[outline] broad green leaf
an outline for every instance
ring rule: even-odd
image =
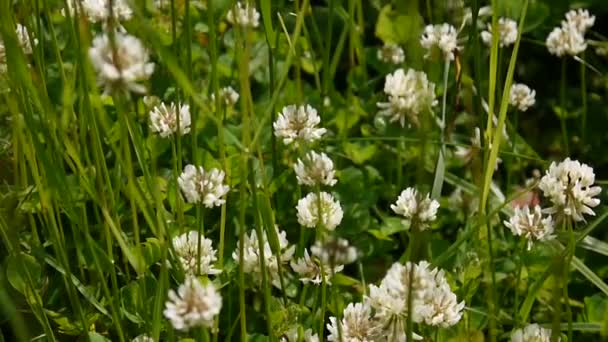
[[[346,142],[344,145],[344,151],[347,156],[355,163],[360,165],[364,163],[373,157],[377,150],[377,145],[369,144],[365,145],[361,143],[354,143]]]
[[[8,257],[6,275],[9,282],[13,287],[22,294],[26,295],[27,287],[29,283],[28,277],[33,282],[32,286],[37,286],[39,280],[41,276],[41,267],[33,256],[21,252],[19,255],[12,255]]]

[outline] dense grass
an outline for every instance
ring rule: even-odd
[[[585,2],[597,21],[586,33],[587,50],[575,56],[556,57],[548,52],[544,40],[571,7],[567,1],[465,1],[473,16],[467,25],[463,8],[439,1],[383,1],[341,0],[249,1],[261,13],[258,28],[231,24],[226,13],[237,10],[235,1],[164,0],[159,10],[152,0],[128,0],[133,17],[120,23],[126,32],[142,41],[156,67],[150,77],[139,82],[147,88],[145,94],[113,88],[105,93],[89,51],[97,36],[107,31],[114,54],[121,31],[118,21],[92,23],[80,8],[62,13],[66,0],[1,1],[0,33],[5,51],[6,72],[0,71],[1,213],[0,340],[130,341],[143,333],[156,341],[279,340],[296,331],[302,341],[307,329],[327,341],[330,317],[341,319],[349,303],[364,302],[370,295],[370,285],[379,284],[394,262],[427,262],[444,270],[447,285],[465,305],[460,322],[445,328],[421,323],[408,314],[400,318],[406,337],[419,334],[427,341],[508,341],[513,331],[535,323],[552,330],[552,340],[599,341],[608,337],[608,309],[606,209],[600,204],[582,221],[555,212],[555,239],[535,242],[530,250],[523,236],[514,236],[503,222],[514,216],[515,203],[551,207],[551,201],[537,186],[551,163],[570,157],[595,168],[595,184],[605,188],[607,103],[607,60],[596,48],[608,48],[604,33],[607,8],[601,0]],[[211,284],[222,296],[222,308],[211,326],[176,330],[164,313],[169,291],[184,283],[188,271],[177,256],[174,238],[192,230],[211,240],[218,258],[211,264],[222,273],[198,277],[202,284]],[[399,68],[423,71],[433,84],[437,104],[424,109],[404,126],[379,114],[379,103],[386,102],[385,77]],[[322,284],[302,283],[289,261],[270,264],[264,253],[281,256],[287,250],[280,242],[285,237],[293,247],[295,261],[314,245],[341,236],[357,249],[357,259],[338,273],[333,255],[326,264],[315,258]],[[179,179],[187,164],[223,170],[229,190],[223,203],[208,206],[188,201]],[[284,107],[292,104],[316,107],[325,134],[317,141],[286,144],[272,129]],[[319,218],[311,230],[296,217],[298,201],[309,193],[319,197],[324,190],[338,199],[344,215],[335,231]],[[150,125],[154,101],[187,103],[191,116],[190,133],[162,138]],[[338,184],[300,185],[293,165],[312,150],[325,153],[333,162]],[[429,226],[417,218],[406,220],[390,208],[403,189],[413,187],[441,205]],[[448,22],[458,30],[458,48],[452,59],[445,59],[438,49],[428,54],[419,41],[426,25]],[[500,17],[516,19],[519,30],[513,44],[502,48],[497,33],[487,46],[480,36],[488,23],[496,33]],[[536,90],[536,103],[524,112],[508,103],[514,83],[525,83]],[[257,235],[259,279],[245,269],[245,236]],[[404,49],[404,61],[394,65],[378,59],[377,50],[392,42]],[[227,105],[218,93],[228,85],[240,93],[237,104]],[[18,23],[28,28],[32,51],[27,52],[15,30]],[[491,4],[494,15],[478,17],[478,9]],[[412,310],[415,299],[410,291],[406,305]],[[479,126],[480,144],[470,141]],[[412,289],[414,271],[410,271],[407,287]]]

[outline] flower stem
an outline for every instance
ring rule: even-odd
[[[569,155],[569,145],[567,129],[566,122],[566,105],[565,101],[566,97],[566,85],[567,77],[566,72],[567,68],[567,59],[564,58],[562,61],[561,71],[560,88],[560,116],[559,114],[562,136],[564,149],[566,155]]]

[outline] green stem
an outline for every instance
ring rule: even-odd
[[[567,67],[567,59],[563,57],[561,67],[560,90],[560,121],[563,143],[565,154],[569,156],[569,144],[567,128],[566,123],[566,117],[567,113],[566,108],[566,87],[567,77],[566,73]]]
[[[581,134],[582,140],[583,145],[586,137],[587,115],[587,97],[586,74],[586,66],[584,62],[580,63],[581,81],[581,87],[582,109]],[[584,61],[585,57],[585,52],[583,52],[580,58]]]

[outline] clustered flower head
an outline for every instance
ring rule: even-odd
[[[299,184],[310,186],[323,185],[332,186],[336,184],[334,166],[332,160],[324,153],[318,153],[311,151],[302,159],[298,159],[297,163],[293,165],[296,175]]]
[[[292,143],[298,145],[300,141],[308,142],[312,142],[321,138],[326,132],[326,128],[317,128],[320,122],[320,118],[317,113],[316,109],[309,105],[295,106],[297,105],[290,105],[283,108],[277,119],[273,124],[274,132],[275,136],[283,139],[284,144],[288,145]]]
[[[235,25],[239,25],[243,28],[257,28],[259,25],[259,21],[260,15],[256,8],[251,6],[246,2],[244,6],[241,2],[237,2],[235,6],[230,9],[227,14],[227,19],[231,24]]]
[[[569,11],[566,15],[566,20],[561,21],[561,26],[553,29],[546,39],[546,45],[550,53],[559,57],[567,55],[575,56],[583,52],[587,46],[584,36],[587,30],[593,26],[595,21],[595,16],[591,16],[587,10],[579,9]]]
[[[89,56],[94,68],[97,73],[98,83],[104,86],[104,94],[111,94],[114,90],[131,91],[138,93],[146,93],[146,88],[140,82],[148,79],[152,74],[154,70],[154,63],[149,62],[149,56],[147,51],[140,40],[133,36],[119,32],[115,32],[113,45],[108,34],[102,34],[95,37],[89,50]]]
[[[421,194],[415,189],[410,187],[402,191],[395,204],[391,205],[391,209],[397,214],[402,216],[412,224],[416,224],[420,230],[428,228],[431,222],[435,220],[439,204],[436,200],[430,199],[429,194],[425,196]]]
[[[318,258],[325,264],[349,264],[354,262],[357,258],[357,251],[355,247],[349,245],[348,240],[337,237],[330,236],[324,241],[316,240],[314,245],[310,248],[312,255]]]
[[[528,240],[527,245],[529,251],[535,241],[546,241],[554,238],[554,224],[551,216],[543,217],[541,207],[536,205],[532,211],[528,206],[514,208],[514,215],[510,217],[509,221],[504,221],[505,226],[511,230],[514,235],[518,236],[522,236]]]
[[[240,96],[238,92],[236,92],[231,86],[228,86],[221,88],[218,90],[219,98],[220,102],[229,107],[235,105],[238,100]],[[215,103],[215,94],[211,94],[211,99],[212,103]]]
[[[551,340],[552,330],[540,327],[538,324],[531,324],[522,329],[518,329],[513,332],[511,336],[511,342],[550,342]],[[558,338],[558,342],[562,339]]]
[[[188,164],[178,179],[179,185],[186,198],[189,203],[203,203],[208,208],[215,206],[219,206],[225,203],[224,197],[229,192],[229,187],[223,183],[225,175],[223,171],[214,168],[209,171],[204,170],[202,166],[196,167],[194,165]]]
[[[303,257],[291,262],[291,269],[299,275],[300,279],[304,284],[311,283],[318,285],[324,282],[331,285],[331,278],[337,273],[342,271],[344,267],[343,265],[332,265],[316,258],[311,257],[307,249],[305,249]]]
[[[173,247],[178,258],[186,274],[195,275],[212,275],[221,273],[221,271],[214,268],[213,264],[217,259],[216,254],[216,250],[213,248],[211,240],[201,235],[196,231],[190,231],[174,238],[173,241]],[[200,258],[199,255],[199,245],[200,247]]]
[[[328,230],[334,230],[340,223],[343,217],[343,212],[339,201],[335,199],[332,195],[326,192],[320,192],[317,196],[317,193],[311,192],[303,198],[299,200],[296,208],[298,221],[301,225],[309,228],[322,227]]]
[[[425,324],[444,328],[452,326],[459,322],[463,314],[464,302],[459,303],[456,296],[452,291],[444,275],[444,271],[436,268],[432,269],[427,261],[422,261],[417,264],[409,262],[404,265],[400,263],[393,264],[379,285],[370,285],[369,295],[365,300],[375,310],[374,318],[384,330],[384,333],[397,340],[402,340],[405,336],[404,324],[409,314],[413,322]],[[411,312],[409,312],[408,302],[411,292]]]
[[[312,331],[312,329],[307,329],[304,331],[304,335],[301,340],[299,334],[297,327],[293,329],[292,329],[287,332],[281,337],[280,342],[296,342],[300,341],[309,342],[319,342],[319,336]]]
[[[26,27],[18,23],[15,30],[17,37],[18,42],[22,49],[23,53],[28,55],[33,53],[32,47],[32,43],[29,36],[29,33]],[[6,57],[6,48],[0,36],[0,74],[7,72]],[[33,43],[37,45],[38,40],[34,38]]]
[[[94,23],[107,21],[112,17],[119,21],[132,19],[133,13],[126,0],[67,0],[67,9],[71,15],[75,15],[76,11],[76,6],[81,5],[77,8],[80,13],[86,15],[89,21]],[[61,12],[65,15],[65,11]]]
[[[515,43],[517,39],[518,32],[517,23],[513,20],[509,18],[499,18],[498,22],[499,42],[500,47],[507,47]],[[490,22],[486,31],[481,32],[481,37],[486,45],[492,45],[492,25]]]
[[[513,84],[510,90],[510,94],[509,103],[520,111],[525,112],[529,108],[535,104],[535,90],[530,89],[527,85],[518,83]]]
[[[422,47],[427,50],[425,58],[428,58],[432,56],[434,49],[440,50],[446,60],[454,60],[454,51],[458,50],[457,41],[457,32],[454,26],[445,23],[440,25],[427,25],[420,40]]]
[[[153,108],[150,112],[150,126],[153,131],[159,133],[160,136],[164,138],[168,137],[176,133],[180,135],[190,133],[191,117],[188,104],[176,104],[172,102],[168,107],[165,103],[161,103]],[[179,119],[179,129],[178,126],[178,117]]]
[[[154,342],[154,339],[151,337],[145,334],[143,334],[134,338],[131,342]]]
[[[180,285],[177,292],[170,290],[168,294],[168,299],[165,306],[164,314],[166,318],[170,320],[175,329],[185,331],[197,327],[205,327],[209,328],[213,326],[215,317],[219,314],[222,306],[222,299],[212,283],[208,283],[204,285],[195,277],[191,276],[187,276],[183,284]]]
[[[326,325],[329,332],[327,340],[340,342],[345,341],[362,342],[371,341],[375,341],[382,336],[382,330],[378,323],[372,319],[372,311],[370,306],[366,303],[349,303],[343,312],[343,317],[340,322],[336,317],[330,317],[330,323]]]
[[[553,214],[564,215],[571,218],[575,221],[584,221],[583,214],[595,216],[594,210],[590,209],[599,205],[600,200],[595,197],[601,193],[601,187],[593,185],[595,181],[595,175],[593,169],[586,164],[567,158],[558,164],[552,162],[546,173],[541,179],[539,184],[539,188],[543,193],[545,197],[549,198],[553,205],[551,208],[545,209],[546,212]]]
[[[385,44],[382,48],[378,49],[377,54],[377,58],[381,61],[387,63],[396,64],[400,64],[404,62],[405,58],[404,50],[400,46],[396,44],[388,43],[390,44]]]
[[[279,243],[279,256],[274,254],[269,243],[267,233],[264,231],[262,238],[264,259],[266,268],[269,274],[273,285],[280,287],[279,271],[279,267],[278,263],[285,264],[289,262],[292,258],[295,250],[295,246],[290,246],[284,231],[280,231],[275,225],[275,230]],[[261,254],[258,237],[256,231],[252,230],[249,234],[244,236],[243,245],[243,271],[251,276],[256,283],[260,284],[262,279],[262,271],[260,263]],[[239,243],[232,256],[236,263],[240,263]]]
[[[428,81],[427,76],[424,72],[408,69],[407,74],[401,67],[392,74],[387,75],[385,82],[384,91],[388,96],[389,102],[380,102],[376,105],[381,109],[378,114],[390,117],[390,122],[399,121],[403,128],[407,120],[409,124],[419,125],[419,121],[418,116],[423,112],[430,109],[437,104],[435,93],[435,87],[434,83]]]

